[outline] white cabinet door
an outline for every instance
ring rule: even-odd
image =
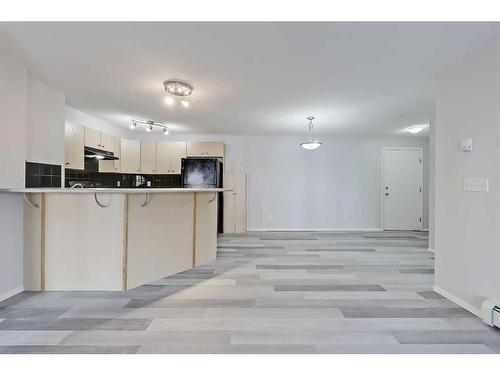
[[[205,156],[216,157],[223,157],[224,155],[224,143],[222,142],[204,142],[204,146]]]
[[[140,159],[141,173],[146,174],[156,174],[156,152],[157,154],[156,146],[156,142],[141,142],[140,151]]]
[[[196,157],[224,157],[224,142],[187,142],[187,156]]]
[[[113,163],[113,170],[116,174],[121,172],[120,164],[121,154],[121,139],[118,137],[113,137],[113,151],[115,156],[119,158],[118,160],[114,160]]]
[[[97,130],[91,128],[85,127],[85,132],[84,130],[85,136],[85,146],[95,148],[97,149],[101,148],[101,141],[100,136],[101,138],[101,132]]]
[[[65,168],[76,169],[84,170],[84,127],[68,123],[65,123]]]
[[[98,163],[98,171],[102,173],[113,173],[114,171],[114,161],[112,160],[100,160]]]
[[[174,174],[181,174],[181,162],[182,158],[186,158],[186,142],[170,142],[171,144],[171,173]]]
[[[160,174],[169,174],[171,169],[170,152],[170,148],[169,146],[170,142],[157,142],[157,173]]]
[[[106,151],[114,152],[112,151],[114,151],[114,140],[113,142],[114,137],[108,134],[101,132],[100,137],[100,148]]]
[[[204,142],[187,142],[187,156],[205,156],[205,147]]]
[[[120,160],[100,160],[99,163],[99,172],[110,173],[120,172]],[[112,140],[111,141],[113,145],[112,149],[108,149],[107,151],[113,151],[116,157],[120,157],[120,149],[121,147],[120,142],[120,138],[111,136]],[[106,133],[101,133],[101,136],[105,134]]]
[[[186,142],[157,142],[157,174],[181,174],[181,159],[186,157]]]
[[[232,191],[224,192],[223,208],[224,228],[223,227],[224,233],[243,233],[247,231],[246,214],[246,178],[245,174],[224,174],[224,188],[232,189]]]
[[[133,140],[127,139],[121,139],[121,160],[120,158],[121,173],[140,173],[140,167],[141,145],[140,141]]]

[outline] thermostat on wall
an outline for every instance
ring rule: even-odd
[[[461,143],[460,148],[462,152],[472,152],[473,148],[473,145],[472,138],[468,138],[461,141]]]

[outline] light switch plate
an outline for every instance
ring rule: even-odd
[[[473,148],[473,142],[472,138],[468,138],[461,141],[460,148],[462,152],[472,152]]]
[[[464,178],[463,184],[463,188],[465,192],[488,192],[489,187],[488,186],[488,178]]]

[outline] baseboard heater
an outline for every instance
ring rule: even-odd
[[[489,300],[486,300],[482,303],[481,308],[482,316],[483,320],[486,324],[500,328],[500,305],[498,305]]]

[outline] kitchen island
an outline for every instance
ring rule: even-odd
[[[86,189],[29,188],[6,190],[10,192],[25,194],[24,219],[24,278],[25,290],[42,291],[110,291],[126,290],[194,267],[215,260],[217,249],[217,205],[218,193],[228,189],[181,189],[163,188],[117,189],[94,188]]]

